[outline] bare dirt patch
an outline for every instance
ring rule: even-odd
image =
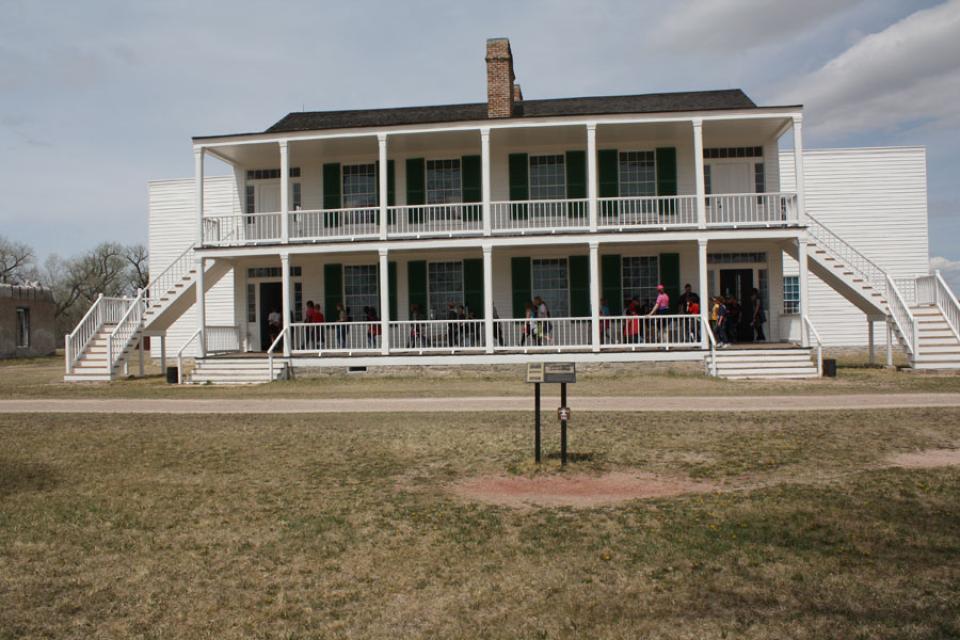
[[[467,479],[452,486],[453,493],[462,497],[487,503],[518,508],[534,506],[550,507],[569,506],[583,508],[613,504],[631,500],[673,497],[688,494],[705,493],[717,490],[719,486],[709,483],[642,473],[611,472],[603,475],[552,475],[532,477],[516,476],[489,476]]]
[[[949,466],[960,466],[960,449],[930,449],[922,451],[900,454],[891,458],[891,463],[895,466],[907,468],[931,468]]]

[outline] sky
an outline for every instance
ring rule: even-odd
[[[407,0],[400,2],[289,0],[279,5],[243,0],[108,1],[0,0],[0,235],[34,245],[41,259],[53,252],[69,256],[103,241],[147,242],[147,180],[193,176],[192,135],[261,131],[290,111],[388,107],[485,101],[485,39],[510,37],[518,80],[527,99],[731,88],[741,88],[759,104],[805,104],[804,141],[806,148],[903,145],[927,147],[930,254],[937,267],[960,286],[960,61],[960,1],[882,0],[695,0],[651,1],[561,0],[460,2]]]

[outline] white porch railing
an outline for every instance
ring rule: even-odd
[[[116,324],[123,318],[130,305],[131,300],[127,298],[105,297],[101,294],[87,312],[72,332],[65,337],[65,363],[66,373],[70,374],[76,366],[80,356],[104,324]]]
[[[375,207],[360,208],[332,209],[324,210],[300,210],[289,213],[288,231],[290,240],[308,240],[371,238],[379,237],[379,209]]]
[[[144,297],[144,290],[140,289],[136,298],[132,302],[124,315],[119,321],[107,339],[107,370],[112,372],[112,368],[118,364],[124,353],[131,345],[141,329],[143,321],[143,314],[146,309],[146,303]]]
[[[193,253],[195,245],[191,244],[159,274],[152,278],[145,289],[145,294],[149,307],[159,305],[164,295],[174,289],[176,285],[182,282],[184,277],[194,265]]]
[[[270,242],[279,242],[281,238],[281,213],[254,213],[246,214],[215,216],[204,216],[203,221],[203,244],[209,246],[232,246]]]
[[[558,199],[556,200],[542,200],[491,202],[492,230],[497,233],[512,232],[523,234],[529,232],[548,233],[570,230],[583,230],[589,228],[588,199]]]
[[[686,346],[700,346],[702,339],[702,322],[699,315],[672,315],[602,317],[600,321],[601,350],[622,349],[636,350],[646,348],[667,348]]]
[[[591,345],[591,318],[538,318],[494,319],[494,350],[551,351],[561,351],[567,348],[589,349]]]
[[[296,354],[307,354],[316,353],[321,355],[326,353],[347,354],[379,351],[381,347],[381,325],[379,321],[374,322],[361,321],[357,322],[313,323],[292,323],[289,327],[290,352]]]
[[[713,330],[708,321],[701,316],[701,330],[708,339],[708,343],[710,356],[709,356],[707,373],[714,377],[718,377],[718,370],[716,354],[717,346],[716,338],[713,333]]]
[[[240,330],[240,326],[230,325],[207,325],[205,328],[206,351],[209,353],[221,353],[236,352],[242,350],[242,344]]]
[[[808,334],[814,338],[816,342],[817,358],[817,367],[818,377],[823,377],[823,341],[818,331],[810,320],[808,316],[804,315],[803,314],[802,319],[808,329]]]
[[[484,321],[476,319],[468,320],[434,320],[394,321],[389,323],[389,353],[410,352],[422,353],[429,352],[457,352],[484,349]]]
[[[942,276],[938,269],[933,275],[917,278],[917,302],[921,304],[930,304],[935,305],[939,308],[952,332],[960,340],[960,305]]]
[[[177,383],[182,385],[184,377],[183,355],[187,348],[203,334],[202,330],[198,328],[184,343],[176,353],[178,378]]]
[[[706,226],[719,227],[760,226],[780,226],[798,221],[797,197],[795,193],[752,193],[707,195],[706,200]]]
[[[911,312],[908,304],[903,298],[893,280],[887,274],[885,278],[886,286],[886,301],[891,315],[903,339],[906,350],[912,355],[916,356],[919,337],[917,321]]]
[[[635,228],[653,228],[694,227],[698,226],[697,213],[697,196],[663,196],[661,197],[622,197],[598,199],[598,227],[605,230],[621,230]]]
[[[821,247],[852,269],[866,281],[880,290],[888,279],[886,272],[876,264],[808,213],[806,217],[808,234]]]
[[[475,235],[481,233],[483,228],[482,215],[482,205],[478,203],[459,203],[455,204],[433,204],[388,207],[388,235],[395,237],[409,237]]]

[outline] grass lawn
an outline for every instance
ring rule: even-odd
[[[421,370],[378,373],[301,375],[297,380],[238,388],[212,385],[166,385],[156,366],[146,378],[103,383],[71,384],[63,383],[63,358],[0,361],[0,398],[146,397],[151,398],[285,398],[442,397],[528,395],[531,390],[522,382],[523,366],[478,370],[474,368],[425,368]],[[709,378],[696,366],[655,367],[647,365],[580,368],[576,390],[577,395],[634,395],[641,393],[651,396],[710,395],[750,395],[935,392],[960,392],[960,376],[957,372],[937,373],[906,372],[866,366],[864,357],[839,359],[840,369],[837,379],[774,381],[732,381]]]
[[[893,453],[960,447],[960,409],[865,412],[642,416],[585,413],[572,423],[571,450],[583,459],[562,473],[552,457],[538,473],[530,462],[530,417],[514,414],[460,415],[186,416],[0,415],[0,638],[314,638],[957,638],[960,632],[960,468],[907,469],[888,466]],[[453,482],[481,476],[606,472],[648,472],[715,483],[715,492],[589,508],[514,509],[465,500],[447,490]],[[557,423],[549,421],[545,439],[549,451],[556,450]]]

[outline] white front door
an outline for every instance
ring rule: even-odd
[[[274,213],[280,210],[280,184],[260,184],[257,190],[257,212],[264,213]]]
[[[747,162],[739,163],[722,163],[711,164],[711,189],[713,194],[733,194],[754,193],[754,186],[752,180],[752,164]]]

